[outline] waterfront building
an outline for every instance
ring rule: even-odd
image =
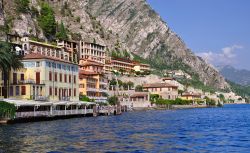
[[[145,84],[143,85],[143,89],[150,92],[150,94],[158,94],[161,98],[165,99],[169,99],[174,100],[178,97],[178,86],[167,83],[154,83],[150,84]]]
[[[106,52],[105,54],[106,48],[105,46],[100,44],[92,43],[81,41],[80,40],[79,46],[79,50],[80,60],[84,60],[89,59],[97,62],[103,64],[105,64]]]
[[[20,70],[11,72],[9,77],[8,98],[19,99],[35,100],[42,101],[79,101],[79,92],[78,85],[79,87],[78,78],[78,65],[66,60],[61,59],[43,55],[38,53],[31,53],[24,56],[22,63],[24,64],[24,68]],[[1,84],[3,87],[3,80]]]
[[[108,82],[104,74],[102,73],[93,72],[84,70],[80,70],[79,73],[79,88],[80,96],[86,96],[92,99],[96,102],[107,102],[107,94]]]
[[[201,94],[192,92],[186,92],[181,95],[181,99],[186,100],[197,100],[201,99]]]
[[[138,92],[132,91],[130,92],[126,92],[126,96],[125,97],[123,92],[122,94],[123,96],[124,97],[120,98],[120,102],[122,106],[126,106],[130,108],[146,108],[151,107],[150,97],[150,93],[148,92]],[[120,92],[119,94],[121,94]]]

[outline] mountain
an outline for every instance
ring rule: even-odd
[[[109,49],[109,52],[120,50],[126,50],[145,59],[151,63],[153,67],[162,71],[165,69],[181,69],[190,74],[195,74],[205,84],[218,89],[224,89],[229,87],[229,86],[219,72],[209,65],[202,59],[194,55],[194,53],[189,49],[181,38],[169,28],[167,24],[162,19],[150,6],[145,0],[46,0],[54,10],[56,21],[61,22],[62,20],[69,32],[70,39],[82,39],[106,44]],[[46,39],[44,34],[38,23],[36,12],[39,12],[41,5],[41,0],[30,0],[29,9],[30,11],[23,13],[17,12],[16,10],[17,5],[14,0],[1,0],[3,4],[4,16],[6,23],[8,26],[8,32],[20,35],[28,35],[42,39]],[[1,11],[0,13],[0,22],[1,20]]]
[[[221,68],[220,69],[221,74],[226,78],[226,79],[241,85],[246,86],[250,86],[250,71],[248,70],[240,70],[235,68],[231,66],[225,66]]]

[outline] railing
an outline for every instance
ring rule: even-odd
[[[70,101],[70,97],[61,97],[60,100],[65,101]]]
[[[48,101],[49,98],[45,96],[35,96],[35,101]]]
[[[53,115],[56,116],[64,116],[65,114],[65,110],[53,110]]]
[[[89,88],[88,86],[87,91],[99,92],[98,91],[98,89],[94,88]]]

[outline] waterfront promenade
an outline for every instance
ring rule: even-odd
[[[3,100],[7,102],[15,105],[16,109],[15,114],[13,117],[4,117],[0,118],[0,124],[14,123],[23,122],[33,122],[51,120],[79,117],[93,116],[106,115],[118,115],[122,113],[122,111],[126,111],[126,109],[120,106],[99,106],[98,104],[90,102],[43,102],[31,101],[15,100],[5,99]]]

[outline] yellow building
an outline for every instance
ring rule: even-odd
[[[73,63],[66,58],[65,59],[56,57],[43,55],[42,52],[31,50],[33,51],[26,51],[26,54],[21,62],[24,64],[24,68],[20,70],[11,72],[9,77],[9,81],[7,89],[7,94],[5,98],[21,99],[25,99],[41,101],[79,101],[79,94],[78,65]],[[4,80],[1,74],[2,79],[0,80],[1,90],[3,91],[4,87]],[[41,45],[45,48],[47,45],[43,44]],[[2,91],[0,97],[4,95]]]
[[[80,70],[79,75],[79,87],[80,97],[82,94],[82,96],[84,95],[90,98],[95,100],[95,102],[107,102],[107,90],[108,84],[107,80],[104,75],[100,73],[92,72],[84,70]]]
[[[9,98],[13,98],[28,99],[37,100],[60,101],[79,101],[79,92],[78,85],[79,87],[78,78],[78,65],[72,63],[68,61],[57,59],[39,54],[35,53],[32,53],[25,56],[22,61],[24,65],[24,69],[12,73],[10,77]]]
[[[186,92],[181,95],[181,99],[186,100],[192,100],[201,99],[201,95],[196,93],[190,92]]]

